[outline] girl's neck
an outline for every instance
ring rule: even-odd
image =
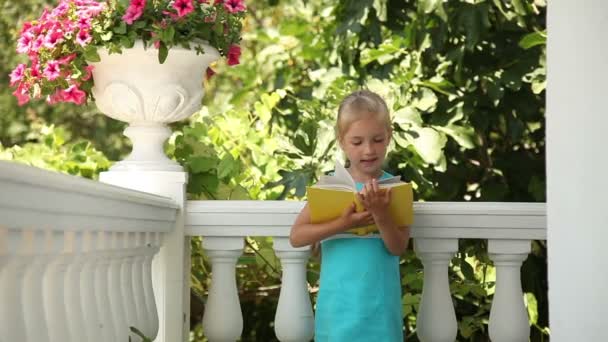
[[[376,171],[372,174],[364,173],[351,167],[347,169],[349,173],[355,181],[356,182],[361,183],[365,183],[372,180],[373,179],[379,179],[380,177],[383,173],[384,172],[380,169]]]

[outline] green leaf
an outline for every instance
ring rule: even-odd
[[[377,61],[381,65],[385,64],[400,56],[403,51],[400,47],[401,39],[396,39],[394,40],[389,40],[384,42],[376,49],[366,49],[362,51],[361,56],[361,65],[364,66],[372,62]]]
[[[231,154],[227,153],[222,159],[219,164],[218,169],[218,177],[221,178],[225,178],[239,171],[239,163],[233,158]]]
[[[434,11],[437,7],[441,5],[442,1],[443,0],[420,0],[419,3],[419,8],[426,14],[428,14]]]
[[[394,121],[402,127],[405,130],[409,129],[409,126],[413,125],[420,126],[424,123],[419,112],[417,109],[410,106],[405,107],[401,108],[393,113]]]
[[[121,20],[119,25],[114,27],[113,30],[114,33],[119,34],[125,34],[127,31],[127,26],[125,22]]]
[[[168,55],[168,49],[164,42],[161,41],[159,45],[158,60],[160,64],[163,64],[165,61]]]
[[[198,156],[190,158],[189,163],[190,169],[192,173],[199,173],[206,172],[214,168],[218,165],[218,159],[214,157],[202,156]]]
[[[421,88],[419,96],[414,102],[415,106],[422,111],[428,111],[436,105],[438,99],[434,92],[427,88]]]
[[[86,61],[89,62],[98,62],[101,60],[96,47],[91,45],[88,45],[84,50],[84,56]]]
[[[526,49],[526,50],[538,45],[546,45],[546,40],[547,38],[546,31],[541,31],[543,32],[536,32],[530,33],[526,35],[520,40],[518,44],[521,48]]]
[[[466,279],[474,281],[475,280],[475,276],[473,268],[466,260],[464,257],[460,259],[460,267],[461,271],[465,277]]]
[[[413,140],[414,146],[419,154],[427,164],[438,164],[443,156],[443,148],[448,138],[431,128],[425,127],[423,128],[413,129],[419,136]]]
[[[460,146],[466,149],[473,149],[475,146],[475,131],[473,127],[469,126],[447,125],[449,126],[434,126],[432,127],[447,134],[453,138]]]
[[[526,292],[525,295],[525,300],[528,313],[529,321],[531,325],[537,324],[538,320],[538,306],[536,298],[534,294],[535,293]]]
[[[103,34],[100,36],[103,41],[107,41],[111,40],[111,39],[113,36],[113,32],[111,31],[107,31],[107,32]]]

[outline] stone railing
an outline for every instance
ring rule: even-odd
[[[174,201],[166,198],[84,179],[42,170],[14,163],[0,162],[0,342],[128,341],[130,335],[136,341],[141,339],[129,332],[132,325],[148,336],[156,336],[159,325],[152,284],[152,259],[159,249],[164,234],[174,229],[177,207]]]
[[[415,224],[412,228],[415,249],[424,266],[424,287],[419,310],[417,332],[420,339],[427,342],[453,342],[457,334],[457,324],[448,282],[448,264],[458,250],[458,238],[488,239],[489,253],[497,269],[497,283],[491,311],[489,327],[491,339],[495,342],[507,342],[528,341],[529,325],[520,282],[520,266],[531,250],[531,240],[546,240],[546,224],[545,203],[520,203],[422,202],[415,204]],[[283,266],[282,285],[275,320],[276,337],[282,341],[310,341],[313,336],[314,317],[308,294],[305,274],[309,252],[308,248],[291,248],[288,239],[290,227],[303,204],[299,202],[271,201],[188,201],[185,232],[189,236],[203,236],[203,248],[211,261],[213,270],[211,286],[203,320],[204,331],[210,341],[235,341],[241,337],[243,322],[235,280],[235,265],[243,249],[245,236],[272,236],[274,241],[274,249]]]

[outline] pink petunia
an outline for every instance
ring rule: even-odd
[[[82,46],[86,46],[92,39],[92,37],[87,29],[80,29],[78,33],[76,39],[76,43]]]
[[[29,90],[27,86],[23,81],[12,94],[16,97],[18,101],[18,105],[21,106],[27,103],[30,99]]]
[[[85,67],[85,75],[82,79],[82,81],[88,81],[92,76],[92,71],[94,70],[94,66],[92,65],[88,65],[86,66]]]
[[[19,53],[27,53],[29,50],[34,40],[34,36],[31,33],[27,32],[23,34],[22,34],[18,41],[17,47],[16,51]]]
[[[58,60],[59,64],[64,65],[69,63],[76,58],[76,53],[73,53],[69,55],[63,57]]]
[[[85,102],[86,98],[86,93],[80,89],[79,89],[77,85],[71,85],[71,86],[64,90],[63,90],[62,94],[62,98],[64,102],[72,102],[78,105],[82,104]]]
[[[176,0],[173,4],[173,8],[177,11],[178,17],[182,17],[194,11],[194,6],[192,0]]]
[[[24,64],[19,64],[10,74],[10,83],[9,83],[11,87],[13,86],[22,80],[25,73],[26,65]]]
[[[224,6],[228,12],[232,13],[236,13],[245,11],[246,10],[246,6],[244,5],[243,0],[225,0],[224,2]]]
[[[240,63],[239,60],[241,54],[241,50],[240,46],[236,45],[231,45],[228,52],[227,56],[228,60],[228,65],[236,65]]]
[[[63,100],[63,90],[59,89],[52,94],[47,97],[47,103],[51,105],[56,104],[54,103],[62,102]]]
[[[131,24],[142,16],[146,5],[146,0],[131,0],[130,4],[125,14],[122,18],[127,24],[131,25]]]
[[[54,48],[57,44],[63,41],[63,32],[60,30],[54,30],[56,31],[49,32],[45,37],[43,45],[46,47],[50,49]]]
[[[48,80],[52,81],[56,79],[60,76],[60,65],[58,61],[52,60],[47,63],[46,69],[45,67],[43,74]]]

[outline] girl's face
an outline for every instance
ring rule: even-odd
[[[359,176],[378,177],[385,158],[388,145],[390,141],[390,131],[387,129],[386,124],[373,115],[370,115],[353,122],[348,126],[340,139],[340,145],[350,162],[350,168]]]

